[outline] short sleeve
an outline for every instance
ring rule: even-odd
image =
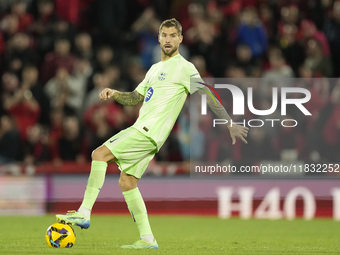
[[[141,83],[137,86],[135,90],[140,94],[144,96],[145,96],[146,92],[148,88],[150,76],[150,72],[151,73],[154,66],[155,65],[153,65],[146,74],[145,77]]]
[[[148,82],[147,78],[148,79],[146,75],[145,77],[141,83],[137,86],[135,90],[140,94],[144,96],[145,96],[146,91],[148,87]]]
[[[191,81],[196,81],[195,83],[198,81],[196,80],[201,80],[200,74],[192,63],[188,62],[188,63],[184,65],[181,71],[181,78],[180,82],[184,85],[187,91],[191,94],[192,94],[198,90],[195,85],[191,84]],[[198,83],[197,83],[200,87],[203,86]]]

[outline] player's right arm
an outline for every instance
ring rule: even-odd
[[[99,94],[99,98],[103,100],[107,100],[108,98],[112,98],[117,102],[123,105],[132,106],[136,105],[143,101],[144,100],[144,96],[139,93],[139,92],[135,90],[131,92],[120,92],[116,90],[107,88],[106,88],[102,90],[103,91]]]

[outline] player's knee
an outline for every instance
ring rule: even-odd
[[[104,146],[100,146],[92,152],[91,157],[92,160],[108,162],[114,161],[115,159],[114,155],[105,147]]]
[[[92,160],[96,160],[101,161],[102,157],[102,155],[99,150],[98,148],[96,149],[92,152],[91,157]]]
[[[128,191],[133,189],[137,187],[136,184],[124,179],[125,178],[120,178],[119,181],[119,186],[122,192]]]
[[[107,157],[101,148],[100,147],[96,149],[92,152],[91,156],[92,160],[101,161],[107,162]]]
[[[124,179],[123,181],[121,177],[119,180],[119,186],[120,188],[123,192],[127,190],[126,189],[128,185],[127,185],[125,181],[124,183]]]

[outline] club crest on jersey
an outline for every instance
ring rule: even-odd
[[[165,80],[166,73],[162,72],[158,78],[160,82],[161,81]]]
[[[146,93],[145,98],[145,102],[148,102],[151,98],[153,94],[154,91],[152,87],[149,87],[149,88]]]

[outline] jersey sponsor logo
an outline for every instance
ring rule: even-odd
[[[189,76],[192,77],[200,74],[198,73],[196,73]]]
[[[160,82],[161,81],[165,80],[165,76],[168,75],[166,73],[162,72],[158,78]]]
[[[146,93],[145,98],[145,102],[148,102],[151,98],[153,94],[154,91],[152,87],[149,87],[149,88]]]
[[[117,137],[116,139],[112,140],[110,140],[110,143],[112,143],[118,139]]]

